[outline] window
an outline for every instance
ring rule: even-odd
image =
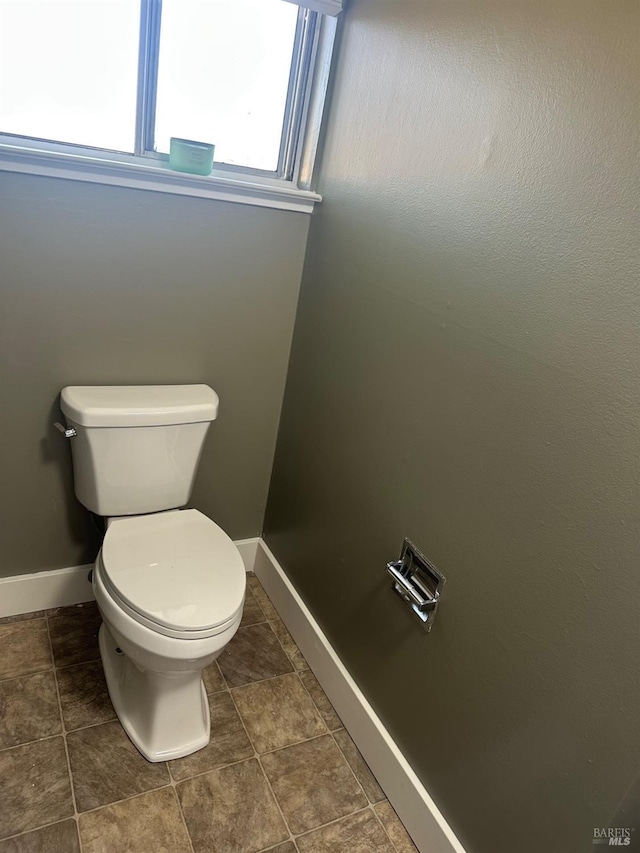
[[[122,0],[87,2],[53,2],[46,0],[0,0],[0,132],[108,149],[131,151],[136,116],[138,4]]]
[[[291,69],[301,63],[296,41],[302,39],[305,29],[305,14],[290,3],[272,0],[164,0],[159,55],[155,131],[155,146],[158,151],[168,152],[169,138],[175,136],[215,142],[218,160],[224,163],[276,172],[279,164]],[[194,18],[198,20],[198,30],[193,31]]]
[[[76,167],[87,181],[96,169],[104,183],[109,170],[122,177],[124,169],[137,180],[151,184],[162,170],[168,172],[169,139],[173,136],[215,144],[214,177],[194,181],[173,173],[164,177],[164,186],[191,185],[206,195],[202,186],[242,181],[291,192],[308,186],[323,101],[339,0],[207,0],[0,0],[0,168],[27,171],[18,165],[48,162],[48,167],[71,171]]]

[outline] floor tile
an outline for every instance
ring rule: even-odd
[[[62,730],[53,670],[0,682],[0,750],[9,747],[57,734]]]
[[[57,678],[63,717],[67,731],[112,720],[116,716],[109,697],[101,660],[57,670]]]
[[[217,660],[228,686],[233,687],[277,676],[293,671],[293,667],[268,623],[262,623],[257,625],[240,628]]]
[[[300,837],[296,841],[300,853],[359,853],[397,853],[373,813],[368,809],[345,818],[329,826],[325,826]]]
[[[0,810],[0,837],[5,837],[71,816],[73,812],[72,796],[64,745],[62,737],[55,737],[0,752],[0,778],[2,782],[2,806]]]
[[[326,729],[308,694],[296,674],[288,674],[277,678],[233,689],[233,696],[256,751],[261,753],[280,748],[325,733]]]
[[[379,818],[395,848],[398,853],[418,853],[417,849],[404,826],[388,801],[377,804],[374,808]]]
[[[83,815],[79,817],[80,834],[84,853],[190,853],[191,848],[174,790],[170,788],[163,788]]]
[[[43,618],[29,621],[13,622],[0,626],[0,648],[3,652],[0,656],[0,680],[31,674],[51,667],[52,663],[46,622]]]
[[[351,737],[345,729],[334,732],[334,737],[363,789],[367,797],[371,803],[379,802],[385,799],[385,795],[372,772]]]
[[[255,574],[251,572],[247,574],[247,581],[248,585],[264,613],[267,619],[272,620],[279,618],[279,615],[267,595],[264,589]]]
[[[293,638],[280,618],[279,617],[270,623],[284,650],[291,661],[295,670],[299,671],[308,669],[308,665]]]
[[[41,618],[45,616],[45,610],[13,615],[0,618],[0,625],[8,624],[18,622],[31,620],[37,618]]]
[[[166,785],[170,781],[166,763],[151,763],[145,760],[129,740],[118,721],[73,731],[67,737],[68,748],[78,811],[82,812]]]
[[[173,760],[168,764],[174,780],[182,780],[227,764],[245,759],[253,755],[253,748],[229,693],[224,692],[208,696],[211,718],[211,740],[206,747],[183,758]]]
[[[257,760],[250,760],[213,771],[178,784],[177,790],[195,853],[255,853],[287,839],[289,835]]]
[[[343,723],[334,708],[315,676],[309,669],[299,672],[302,682],[310,694],[324,721],[330,731],[343,727]]]
[[[215,693],[227,688],[219,668],[216,660],[203,670],[203,680],[207,694]]]
[[[48,614],[49,628],[55,663],[56,667],[62,667],[98,659],[99,653],[97,636],[101,621],[101,617],[94,601],[83,604],[65,608],[60,608],[55,611],[55,615]]]
[[[80,849],[76,821],[71,818],[60,823],[53,824],[17,837],[0,842],[0,853],[79,853]]]
[[[247,586],[243,613],[242,619],[240,624],[242,628],[247,625],[257,624],[266,620],[266,618],[259,604],[249,586]]]
[[[330,735],[321,737],[262,756],[262,764],[290,828],[294,834],[302,833],[349,814],[367,805],[367,801],[339,749]]]

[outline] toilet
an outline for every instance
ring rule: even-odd
[[[207,746],[210,736],[209,708],[201,671],[218,657],[235,634],[242,616],[246,582],[244,563],[234,543],[216,523],[195,509],[181,509],[189,500],[206,434],[218,411],[218,396],[206,385],[159,386],[68,386],[61,392],[61,405],[71,443],[76,496],[87,509],[106,519],[106,534],[93,571],[93,590],[103,622],[99,632],[99,647],[109,693],[118,718],[133,743],[147,760],[155,762],[182,757]]]

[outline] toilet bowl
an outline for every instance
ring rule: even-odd
[[[210,737],[209,707],[202,680],[202,670],[217,658],[236,631],[242,617],[246,580],[244,565],[235,545],[219,526],[195,509],[111,519],[93,573],[94,594],[103,620],[98,640],[109,694],[121,724],[136,747],[150,761],[157,762],[182,757],[206,746]]]

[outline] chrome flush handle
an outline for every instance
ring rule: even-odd
[[[64,435],[65,438],[70,439],[76,436],[78,434],[74,428],[68,428],[64,426],[58,422],[54,422],[53,426]]]

